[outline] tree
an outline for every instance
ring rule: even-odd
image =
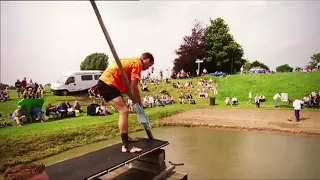
[[[203,59],[204,55],[204,46],[203,35],[204,29],[199,21],[195,20],[194,26],[191,31],[191,35],[185,36],[182,43],[179,48],[179,49],[175,50],[175,54],[178,56],[174,61],[173,72],[177,73],[178,72],[182,69],[186,72],[196,73],[197,67],[195,63],[196,59]]]
[[[284,64],[279,66],[276,68],[277,73],[278,72],[292,72],[293,70],[294,69],[287,64]]]
[[[263,69],[270,70],[268,66],[256,60],[257,61],[252,62],[251,64],[251,68],[256,67],[265,68]]]
[[[248,61],[250,60],[246,60],[243,66],[243,70],[245,71],[249,71],[251,68],[252,67],[250,62]]]
[[[108,55],[107,55],[104,53],[93,53],[89,55],[88,55],[82,63],[81,62],[80,69],[83,70],[99,70],[103,71],[107,68],[108,64]]]
[[[309,63],[307,67],[309,67],[311,69],[317,68],[316,67],[319,62],[320,64],[320,53],[316,53],[318,54],[314,54],[311,58],[311,61]]]
[[[246,61],[242,58],[244,53],[241,45],[236,42],[234,38],[229,32],[229,27],[222,18],[218,18],[214,20],[210,19],[210,25],[205,28],[204,35],[205,58],[204,59],[205,63],[205,67],[209,72],[216,71],[222,71],[230,73],[239,72],[241,67],[243,66]]]

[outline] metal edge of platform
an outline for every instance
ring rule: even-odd
[[[88,178],[85,179],[87,180],[94,180],[94,179],[104,175],[121,167],[129,163],[142,157],[143,156],[148,154],[152,152],[168,145],[169,145],[169,142],[166,142],[166,143],[159,146],[155,148],[145,152],[138,156],[124,162],[119,164],[118,165],[111,168],[105,170],[92,176]]]

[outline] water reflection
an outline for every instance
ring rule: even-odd
[[[186,165],[176,168],[182,172],[187,172],[190,179],[286,179],[320,179],[320,154],[320,137],[309,137],[287,136],[275,134],[243,132],[225,131],[201,128],[166,127],[151,130],[156,138],[169,141],[169,146],[165,147],[166,151],[166,159],[178,163],[182,162]],[[101,142],[74,149],[42,160],[40,162],[52,163],[56,161],[77,156],[92,151],[105,147],[106,145],[118,142],[120,138],[116,138],[111,140]],[[134,133],[132,136],[145,136],[145,132]]]

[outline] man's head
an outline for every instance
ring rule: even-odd
[[[142,60],[143,64],[143,70],[146,70],[151,67],[154,63],[154,58],[152,54],[148,52],[142,54],[140,59]]]
[[[3,176],[3,180],[49,180],[49,178],[46,172],[45,171],[45,165],[23,164],[25,165],[18,165],[10,168],[6,170]]]

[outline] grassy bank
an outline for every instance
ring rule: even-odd
[[[42,123],[32,124],[21,128],[15,127],[4,129],[6,131],[1,132],[0,151],[1,156],[0,169],[2,171],[8,166],[10,165],[29,162],[53,155],[72,148],[107,139],[118,135],[117,113],[108,117],[86,117],[86,116]],[[175,114],[184,110],[188,110],[192,109],[191,105],[182,108],[178,105],[174,105],[158,109],[154,108],[146,111],[148,116],[151,120],[152,127],[156,127],[159,126],[161,118]],[[130,115],[130,132],[134,132],[142,129],[142,126],[137,121],[135,115]]]
[[[72,148],[107,139],[118,135],[118,129],[117,124],[118,114],[114,114],[106,117],[94,117],[83,115],[79,117],[41,123],[28,124],[22,127],[14,126],[0,129],[0,155],[1,159],[0,166],[0,171],[2,171],[8,166],[16,164],[29,162],[53,155]],[[260,93],[264,94],[267,98],[267,102],[262,104],[261,108],[272,108],[272,104],[271,100],[276,91],[289,93],[289,98],[296,97],[302,98],[305,94],[309,93],[314,89],[320,90],[320,72],[312,73],[286,73],[271,75],[241,75],[229,76],[225,78],[212,78],[219,83],[219,93],[217,97],[217,105],[213,108],[226,108],[223,101],[225,96],[237,96],[241,105],[237,107],[227,107],[230,108],[255,108],[255,106],[246,104],[248,93],[251,90],[253,94]],[[155,95],[161,90],[166,89],[178,102],[178,97],[181,92],[186,92],[185,90],[173,88],[172,83],[177,82],[184,83],[191,80],[196,87],[191,91],[197,103],[196,105],[183,104],[183,105],[177,104],[147,109],[146,112],[151,121],[153,128],[161,125],[160,119],[180,112],[196,108],[209,107],[209,99],[199,99],[197,92],[198,87],[197,84],[199,78],[185,79],[173,80],[168,84],[162,81],[160,85],[149,85],[150,92],[142,92],[143,96],[148,94]],[[54,96],[50,93],[45,95],[45,104],[50,103],[56,104],[61,101],[73,101],[77,99],[83,107],[94,101],[85,96]],[[14,91],[11,94],[12,100],[0,104],[0,112],[5,116],[13,111],[17,105],[18,100]],[[135,115],[130,115],[130,132],[141,130],[142,126],[138,124]],[[290,107],[286,103],[282,103],[283,107]],[[207,79],[212,77],[203,77]]]

